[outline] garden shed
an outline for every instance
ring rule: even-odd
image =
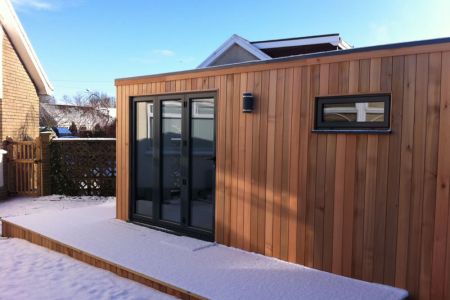
[[[415,297],[422,299],[448,299],[450,295],[450,227],[449,216],[450,168],[450,38],[299,55],[262,61],[241,63],[156,75],[117,79],[117,218],[181,234],[185,234],[350,277],[405,288]]]

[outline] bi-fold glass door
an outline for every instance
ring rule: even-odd
[[[213,241],[214,218],[215,168],[215,93],[201,93],[199,94],[181,94],[152,97],[133,97],[133,124],[132,179],[133,180],[131,214],[133,221],[155,226]]]

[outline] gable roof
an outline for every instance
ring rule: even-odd
[[[24,65],[36,87],[39,95],[52,95],[53,91],[53,88],[36,54],[16,13],[15,12],[10,0],[0,0],[0,22]]]
[[[211,66],[218,59],[235,45],[239,46],[255,56],[259,60],[270,60],[275,58],[317,52],[351,49],[352,47],[342,39],[338,33],[333,34],[319,35],[313,36],[299,37],[283,39],[268,40],[251,42],[235,34],[233,35],[218,48],[204,61],[196,68],[203,68]]]
[[[237,45],[244,49],[256,57],[260,60],[264,60],[271,59],[271,57],[253,45],[247,40],[238,35],[234,34],[220,46],[197,67],[199,68],[203,68],[208,66],[212,63],[234,45]]]

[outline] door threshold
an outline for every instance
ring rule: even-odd
[[[173,229],[162,226],[160,226],[156,224],[151,224],[144,221],[142,221],[138,219],[130,219],[132,220],[126,222],[135,224],[141,226],[153,229],[159,231],[171,234],[178,236],[184,236],[193,238],[209,242],[214,242],[214,234],[212,233],[201,232],[193,230],[192,231],[188,230],[182,230]]]
[[[173,230],[158,226],[149,224],[147,223],[136,221],[127,221],[127,222],[152,229],[170,234],[172,234],[178,236],[185,236],[185,235],[179,232]]]

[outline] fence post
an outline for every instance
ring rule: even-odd
[[[0,153],[0,160],[2,160],[0,172],[2,172],[3,178],[3,186],[0,186],[0,200],[3,200],[7,198],[8,194],[9,181],[8,172],[9,163],[8,162],[9,158],[7,157],[8,153],[7,152],[4,156],[3,153]],[[8,142],[4,141],[1,148],[0,149],[5,150],[7,150],[8,146]]]
[[[13,141],[11,138],[7,138],[3,143],[3,148],[8,151],[8,152],[5,158],[6,167],[4,169],[4,177],[6,180],[5,184],[6,190],[6,195],[8,196],[15,191],[15,183],[16,185],[15,178],[16,174],[15,173],[15,168],[11,165],[13,164],[13,160],[14,146]]]
[[[37,157],[41,160],[40,164],[41,168],[39,176],[40,194],[42,196],[51,194],[51,185],[50,162],[50,140],[51,132],[42,132],[39,139],[41,143],[37,143],[38,149],[40,153]]]

